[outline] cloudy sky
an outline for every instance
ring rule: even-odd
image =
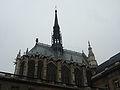
[[[40,42],[48,44],[51,44],[51,34],[53,29],[54,19],[54,15],[55,5],[57,5],[59,23],[63,38],[63,44],[64,48],[80,52],[81,52],[83,49],[86,54],[88,54],[88,46],[87,44],[88,40],[90,41],[97,60],[99,64],[107,60],[112,56],[119,52],[120,50],[120,0],[0,0],[0,71],[14,72],[14,65],[13,63],[18,52],[20,48],[21,49],[23,54],[26,50],[26,48],[29,48],[29,51],[35,44],[35,38],[38,37]]]

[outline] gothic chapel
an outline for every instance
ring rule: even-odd
[[[27,80],[33,80],[36,82],[41,83],[45,83],[49,85],[51,85],[51,84],[56,86],[56,85],[70,88],[71,86],[72,88],[75,87],[76,89],[83,90],[89,90],[87,89],[91,87],[91,77],[94,73],[95,70],[98,65],[95,59],[95,57],[91,46],[89,41],[88,44],[88,56],[83,52],[81,53],[70,50],[65,49],[63,48],[62,39],[62,35],[61,35],[59,23],[58,24],[57,10],[55,10],[55,17],[53,29],[52,40],[52,45],[42,44],[44,43],[39,42],[38,38],[36,38],[36,42],[34,47],[30,50],[27,49],[25,54],[23,55],[21,55],[21,51],[19,51],[18,55],[17,53],[15,70],[14,74],[22,76],[21,77],[21,79],[24,78]],[[50,90],[52,90],[51,88]],[[74,88],[73,90],[75,90]],[[25,77],[22,77],[23,76]]]

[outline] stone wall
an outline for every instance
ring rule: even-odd
[[[38,81],[49,82],[55,83],[58,82],[56,83],[66,84],[70,84],[74,86],[78,85],[78,86],[88,86],[88,82],[87,78],[88,79],[86,74],[88,69],[91,69],[86,66],[82,64],[73,62],[72,61],[60,60],[55,60],[54,58],[50,58],[45,56],[37,55],[27,56],[29,55],[23,55],[23,56],[16,59],[16,66],[15,70],[16,72],[15,74],[27,76],[29,77],[29,75],[31,75],[30,77],[32,76],[34,78],[38,78],[38,79]],[[57,73],[54,74],[55,76],[55,80],[52,81],[51,78],[53,78],[54,80],[54,77],[52,76],[50,77],[49,75],[50,79],[50,80],[46,78],[48,78],[47,76],[48,72],[51,72],[46,70],[50,69],[50,66],[48,69],[48,65],[51,63],[54,67],[58,68],[54,71]],[[66,68],[68,69],[69,73],[66,74],[69,80],[68,81],[70,83],[66,83],[62,81],[66,81],[63,77],[61,77],[65,75],[63,71],[67,69]],[[33,68],[30,64],[29,66],[29,61],[32,61],[35,62],[31,64],[35,64]],[[42,65],[41,70],[37,68],[39,68],[40,67],[38,63],[39,62],[43,63],[40,65]],[[78,75],[75,75],[75,74],[74,70],[77,69],[78,69],[78,72],[76,74],[78,73]],[[21,62],[25,62],[24,66],[22,69],[21,66],[23,66],[19,64],[24,64]],[[39,71],[41,75],[39,76],[41,76],[39,79],[38,77],[38,73]],[[31,74],[31,71],[34,70],[33,72],[34,75]],[[30,69],[28,68],[32,67],[32,69]],[[62,70],[62,67],[66,67],[64,68]],[[76,80],[80,80],[81,81],[76,81]],[[79,85],[77,84],[79,83]],[[23,70],[20,70],[21,69]],[[78,77],[75,77],[76,76]]]
[[[115,64],[111,66],[112,67],[107,68],[103,71],[99,73],[92,77],[93,85],[94,87],[105,88],[107,89],[105,90],[120,90],[120,66],[118,63],[117,65]]]
[[[86,87],[82,88],[74,87],[60,86],[51,85],[43,84],[42,82],[42,84],[30,82],[26,82],[22,81],[23,82],[15,80],[12,80],[8,79],[10,80],[6,80],[2,79],[4,80],[0,80],[0,87],[1,85],[0,90],[92,90]]]

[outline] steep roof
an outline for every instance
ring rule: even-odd
[[[120,62],[120,53],[119,53],[115,55],[108,60],[103,63],[97,67],[96,72],[97,73],[101,72],[106,68],[111,66],[117,62]]]
[[[35,45],[29,52],[29,54],[39,54],[51,57],[56,58],[56,54],[56,52],[52,49],[50,45],[45,44],[41,43],[39,43]],[[85,59],[82,55],[82,53],[77,52],[65,49],[64,50],[63,55],[59,55],[57,58],[59,59],[63,59],[68,61],[72,60],[71,59],[72,56],[73,62],[82,63],[86,64],[87,66],[87,60],[85,60]]]

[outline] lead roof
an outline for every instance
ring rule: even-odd
[[[59,55],[59,57],[56,57],[55,53],[57,52],[54,52],[50,45],[41,43],[39,43],[35,45],[29,52],[29,54],[38,54],[51,57],[58,59],[62,59],[68,61],[72,60],[71,59],[71,56],[73,61],[73,62],[82,63],[86,64],[87,66],[87,60],[85,60],[85,59],[82,55],[81,53],[69,50],[65,49],[64,50],[63,55]]]
[[[106,68],[110,67],[111,66],[117,62],[120,62],[120,53],[119,53],[115,55],[108,60],[103,63],[97,67],[96,72],[96,73],[100,73],[101,72]]]

